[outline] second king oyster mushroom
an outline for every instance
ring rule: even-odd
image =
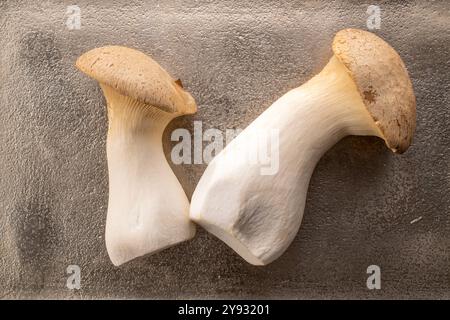
[[[332,46],[334,54],[321,72],[303,85],[286,93],[267,109],[220,152],[208,166],[193,194],[190,211],[191,218],[227,244],[249,263],[256,265],[265,265],[275,260],[285,251],[294,238],[301,224],[309,181],[317,162],[326,151],[346,135],[369,135],[381,137],[393,152],[402,153],[409,147],[415,129],[416,111],[415,97],[410,79],[401,58],[391,46],[372,33],[355,29],[345,29],[336,34]],[[262,175],[259,163],[239,160],[249,150],[255,150],[255,134],[266,133],[276,129],[279,134],[279,171],[273,175]]]

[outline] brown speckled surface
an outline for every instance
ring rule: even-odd
[[[223,1],[219,4],[208,1],[186,1],[183,5],[173,1],[148,2],[115,0],[92,3],[85,1],[0,1],[0,297],[7,298],[218,298],[450,298],[450,147],[449,68],[450,18],[448,1],[377,2],[382,10],[381,30],[375,30],[400,53],[410,73],[417,99],[417,128],[412,147],[402,156],[392,154],[378,138],[349,137],[338,143],[320,161],[312,178],[301,230],[293,243],[281,258],[266,267],[255,267],[246,263],[224,244],[199,228],[193,240],[151,256],[140,258],[118,268],[111,264],[106,253],[103,234],[107,202],[107,177],[105,143],[107,129],[105,103],[99,86],[73,67],[76,58],[88,49],[109,44],[127,45],[148,53],[176,78],[182,79],[184,87],[196,98],[199,108],[198,114],[173,121],[166,130],[166,151],[171,152],[170,132],[179,126],[193,130],[193,120],[203,120],[203,129],[244,127],[287,90],[304,82],[323,67],[331,54],[331,42],[336,31],[348,27],[366,29],[367,5],[352,1],[255,1]],[[204,165],[172,166],[190,197],[204,169]],[[366,267],[372,264],[380,265],[382,274],[382,290],[366,289]],[[82,30],[68,30],[65,25],[68,4],[80,5],[82,18]],[[81,290],[73,291],[66,288],[66,267],[74,263],[81,267]]]
[[[401,154],[409,148],[415,131],[416,123],[416,102],[410,77],[402,60],[398,53],[387,43],[382,38],[377,37],[374,33],[356,29],[344,29],[336,34],[332,46],[334,54],[346,67],[357,87],[367,109],[380,130],[387,145],[393,152]]]

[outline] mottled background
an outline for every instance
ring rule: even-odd
[[[185,1],[55,1],[0,1],[0,297],[11,298],[335,298],[450,298],[450,167],[449,51],[450,45],[450,4],[446,1],[376,1],[362,4],[358,1]],[[75,59],[88,49],[109,44],[119,44],[137,48],[151,55],[192,93],[199,105],[198,114],[172,121],[165,134],[165,148],[168,154],[171,148],[170,133],[174,128],[183,127],[192,131],[192,120],[202,120],[204,128],[244,128],[282,94],[304,82],[323,67],[331,55],[331,42],[335,32],[346,27],[366,28],[367,8],[370,3],[381,7],[381,30],[374,30],[400,52],[411,75],[417,98],[417,129],[413,146],[402,156],[393,155],[377,138],[349,137],[340,142],[321,159],[312,178],[303,222],[299,234],[289,249],[280,259],[265,267],[250,266],[224,244],[201,229],[193,240],[154,255],[140,258],[116,269],[110,262],[103,242],[108,190],[105,144],[107,125],[104,99],[97,84],[73,68]],[[201,165],[172,165],[189,197],[205,168]],[[81,266],[82,289],[74,292],[66,288],[66,268],[70,263]],[[366,289],[366,267],[372,264],[380,265],[382,273],[382,290]],[[68,30],[66,8],[73,3],[81,8],[82,30]]]

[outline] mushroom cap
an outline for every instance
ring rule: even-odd
[[[77,68],[96,80],[111,87],[116,90],[121,94],[132,98],[155,107],[169,113],[186,114],[196,113],[197,109],[195,101],[191,95],[182,88],[179,81],[174,80],[160,65],[147,55],[137,50],[121,46],[107,46],[93,49],[85,53],[78,58],[76,62]]]
[[[374,34],[366,31],[355,29],[345,29],[340,31],[335,35],[332,47],[335,55],[346,68],[354,81],[365,105],[381,132],[388,147],[396,153],[404,153],[411,143],[416,124],[416,102],[411,81],[405,66],[397,52],[386,42]]]

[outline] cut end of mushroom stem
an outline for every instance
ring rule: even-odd
[[[120,265],[139,256],[157,252],[174,244],[193,238],[196,228],[189,218],[189,202],[178,180],[171,169],[163,153],[162,136],[165,128],[172,119],[178,116],[196,112],[195,100],[163,69],[150,57],[134,49],[115,46],[108,46],[94,49],[82,55],[77,61],[78,68],[99,82],[107,102],[109,121],[107,143],[107,152],[109,179],[109,197],[105,239],[110,258],[114,265]]]
[[[302,86],[286,93],[264,112],[216,156],[208,166],[193,194],[190,211],[190,218],[222,240],[252,265],[265,265],[277,259],[288,247],[297,233],[302,220],[309,180],[320,157],[332,146],[346,135],[371,135],[383,138],[391,149],[404,151],[410,143],[415,124],[415,104],[411,98],[412,90],[406,70],[377,70],[386,66],[380,63],[382,56],[365,57],[369,72],[359,65],[349,68],[347,64],[350,58],[358,59],[363,57],[342,57],[342,51],[336,49],[335,54],[321,72]],[[256,143],[253,132],[268,132],[275,129],[279,134],[279,169],[275,175],[260,175],[260,164],[236,161],[241,151],[249,149]],[[355,29],[348,37],[360,43],[362,37],[368,39],[369,47],[383,40]],[[398,96],[398,88],[389,88],[379,77],[386,73],[392,77],[384,80],[389,84],[401,83],[400,87],[408,88],[405,98]],[[383,42],[385,48],[388,61],[395,64],[394,69],[400,65],[394,58],[401,59],[392,54],[393,49]],[[391,127],[391,121],[397,114],[401,119],[398,127]],[[362,83],[372,90],[372,96],[365,96]],[[377,114],[386,116],[377,119]]]

